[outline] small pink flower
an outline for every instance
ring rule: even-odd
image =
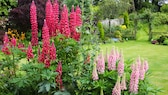
[[[69,26],[68,12],[68,10],[66,6],[67,5],[64,5],[63,10],[61,14],[60,26],[60,30],[61,34],[65,35],[66,37],[70,37],[71,33]]]
[[[145,72],[147,72],[149,68],[148,63],[148,61],[146,59],[144,62],[144,66]]]
[[[53,42],[52,45],[50,47],[50,58],[51,60],[55,60],[56,58],[56,48]]]
[[[96,66],[95,62],[93,66],[92,79],[94,80],[98,80],[99,78],[97,72]]]
[[[77,41],[79,41],[80,37],[80,33],[76,31],[76,12],[74,11],[74,7],[73,5],[71,10],[70,17],[70,23],[69,21],[70,25],[71,37]]]
[[[130,79],[129,91],[132,93],[137,94],[138,92],[139,76],[139,71],[138,64],[135,64],[133,67]]]
[[[46,55],[49,53],[50,43],[49,29],[46,23],[46,20],[44,20],[44,24],[42,30],[42,43],[43,41],[42,48],[42,52],[45,56]]]
[[[81,10],[79,6],[77,6],[76,9],[76,25],[77,27],[82,25],[81,12]]]
[[[49,30],[49,34],[51,37],[51,33],[50,29],[51,31],[52,20],[51,22],[52,16],[52,5],[50,0],[47,0],[45,10],[45,14],[46,18],[45,16],[46,22]]]
[[[141,65],[141,60],[140,56],[139,56],[136,61],[138,65],[139,70]]]
[[[51,24],[49,28],[50,32],[50,37],[52,37],[56,36],[56,29],[55,16],[53,12],[53,9],[51,5],[51,15],[50,24]]]
[[[108,69],[111,70],[116,70],[116,62],[115,55],[109,55],[108,60]]]
[[[3,44],[5,44],[9,42],[9,39],[6,31],[5,34],[3,38]]]
[[[34,0],[33,0],[30,7],[30,16],[31,28],[32,32],[30,33],[32,33],[31,42],[32,46],[34,46],[38,45],[38,26],[37,17],[36,6]]]
[[[9,48],[8,43],[5,43],[2,48],[2,52],[7,55],[10,55],[11,53]]]
[[[26,52],[24,44],[20,42],[19,44],[18,42],[18,50],[19,48],[22,52]]]
[[[22,43],[18,43],[18,48],[20,49],[25,48],[24,44]]]
[[[14,48],[15,47],[17,42],[15,38],[13,36],[11,40],[11,44]]]
[[[45,54],[41,53],[40,54],[39,56],[38,54],[38,60],[39,64],[40,62],[44,63],[46,58]]]
[[[70,15],[70,19],[69,24],[70,22],[70,28],[71,32],[76,32],[76,12],[74,11],[74,7],[73,5],[71,11]]]
[[[139,78],[140,80],[144,80],[145,73],[144,64],[145,63],[141,63],[140,70],[140,74]]]
[[[103,74],[105,70],[105,64],[104,57],[102,53],[101,51],[101,53],[98,57],[97,62],[97,67],[96,65],[97,69],[97,70],[99,74]]]
[[[58,75],[56,77],[56,82],[58,85],[60,90],[61,89],[63,88],[62,77],[62,64],[59,60],[58,65],[56,69],[56,72],[58,72]]]
[[[116,51],[114,47],[113,47],[109,56],[108,57],[108,69],[111,70],[116,70],[116,61],[117,63],[116,55]]]
[[[50,59],[48,58],[46,58],[44,62],[46,68],[49,68],[50,66]]]
[[[33,50],[32,49],[32,45],[30,43],[27,50],[27,57],[28,61],[33,58],[34,58]]]
[[[59,60],[58,65],[56,69],[56,72],[58,72],[60,76],[61,74],[62,76],[62,64]]]
[[[77,41],[81,40],[80,39],[80,33],[78,32],[72,32],[71,35],[72,33],[71,37]]]
[[[59,29],[59,5],[57,0],[55,0],[53,6],[53,14],[54,12],[55,22],[54,20],[55,24],[55,28],[57,28],[54,30],[58,31]]]
[[[117,81],[112,91],[112,95],[121,95],[121,91],[120,82],[120,77],[118,77]]]
[[[122,77],[121,83],[120,88],[121,86],[121,90],[127,90],[126,84],[126,80],[125,76],[126,78],[125,74],[125,72]]]
[[[119,61],[118,66],[118,70],[117,68],[119,76],[121,77],[123,75],[124,71],[124,60],[123,56],[122,56]]]

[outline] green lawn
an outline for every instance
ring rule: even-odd
[[[106,50],[107,47],[108,49],[109,53],[112,47],[113,46],[118,47],[118,48],[123,50],[124,55],[125,59],[136,58],[139,56],[141,56],[141,58],[147,59],[149,62],[150,70],[152,74],[151,74],[152,76],[150,77],[151,83],[157,86],[158,87],[163,88],[164,92],[165,93],[159,93],[159,95],[166,95],[168,92],[168,46],[159,45],[155,45],[148,43],[150,42],[142,41],[127,41],[129,42],[119,43],[114,43],[101,45],[101,49]]]

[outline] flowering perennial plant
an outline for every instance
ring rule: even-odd
[[[96,67],[96,64],[93,65],[93,66],[92,79],[94,80],[98,80],[98,78],[99,80],[98,75]]]
[[[37,46],[38,44],[38,26],[37,19],[36,6],[34,2],[34,0],[33,0],[31,5],[30,8],[30,16],[31,28],[32,33],[31,31],[32,34],[31,41],[32,46]]]
[[[121,90],[120,81],[120,77],[118,77],[117,81],[114,88],[113,87],[112,95],[121,95]]]
[[[101,51],[101,53],[98,57],[97,59],[97,63],[96,67],[97,65],[97,70],[99,74],[103,74],[105,70],[105,62],[104,57],[102,53]]]
[[[30,43],[27,50],[27,57],[28,61],[33,58],[34,58],[34,56],[31,43]]]
[[[103,54],[102,56],[102,51],[96,59],[97,61],[97,63],[93,65],[93,69],[92,76],[93,81],[95,81],[101,84],[101,82],[105,80],[109,80],[109,82],[114,81],[115,81],[115,85],[113,88],[112,93],[112,95],[121,95],[125,93],[125,91],[128,91],[133,94],[138,94],[139,92],[139,86],[142,86],[138,83],[144,81],[145,81],[145,76],[147,72],[146,72],[145,68],[149,68],[148,67],[148,63],[147,61],[141,62],[141,60],[139,56],[135,61],[135,63],[131,65],[129,69],[130,69],[131,72],[126,71],[124,70],[129,68],[125,68],[125,65],[127,65],[124,60],[124,57],[122,51],[119,53],[118,49],[116,49],[113,47],[111,51],[109,57],[108,55],[106,62],[107,60],[107,66],[105,64]],[[130,74],[130,79],[129,79],[126,77],[129,72]],[[110,76],[108,75],[113,75],[113,77],[115,77],[115,80]],[[97,65],[97,70],[95,70],[95,65]],[[117,75],[115,76],[111,73],[115,73]],[[107,67],[108,68],[108,70],[104,69]],[[128,86],[129,89],[127,90],[127,86]],[[147,67],[144,66],[145,63]],[[102,87],[104,86],[100,86],[100,88]],[[106,76],[107,74],[108,78]],[[129,85],[126,84],[129,83]],[[95,84],[96,86],[98,85],[96,84]],[[105,87],[104,91],[106,89]],[[121,81],[119,80],[122,79]],[[105,84],[107,83],[102,83]],[[107,94],[106,91],[105,93]],[[116,69],[117,67],[117,71]],[[97,72],[98,70],[98,74]],[[107,56],[107,53],[106,54]]]

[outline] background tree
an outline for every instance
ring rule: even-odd
[[[129,9],[130,5],[130,4],[129,0],[103,0],[103,1],[99,3],[100,8],[99,12],[101,13],[102,19],[110,18],[114,18],[119,16]]]

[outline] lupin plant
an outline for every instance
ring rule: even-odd
[[[31,41],[32,46],[37,46],[38,44],[38,26],[37,17],[36,6],[34,2],[34,0],[33,0],[30,7],[30,15],[31,29],[31,34],[32,32],[31,36],[32,34]]]
[[[130,94],[134,94],[145,93],[140,91],[142,91],[141,85],[148,85],[144,83],[146,83],[145,76],[147,73],[145,69],[146,68],[144,64],[148,65],[147,61],[142,62],[139,56],[137,59],[136,59],[134,64],[130,65],[130,67],[126,65],[131,64],[124,61],[124,57],[122,51],[119,52],[118,49],[117,49],[113,47],[110,53],[105,55],[107,58],[106,62],[104,66],[103,65],[97,66],[97,69],[99,73],[98,74],[94,68],[93,67],[92,77],[93,83],[93,87],[94,87],[98,90],[103,91],[104,94],[102,95],[110,95],[108,94],[117,95]],[[98,60],[95,62],[97,63],[92,66],[95,67],[95,65],[98,65],[103,62],[104,58],[103,56],[102,58],[102,53],[100,52],[99,56],[94,60]],[[113,66],[113,69],[111,69],[110,70],[112,61],[114,62],[112,63],[116,65]],[[105,67],[105,70],[104,68],[102,73],[101,71],[101,74],[99,69]],[[112,88],[112,92],[110,94],[109,89],[110,86]],[[96,91],[94,92],[93,90],[93,93],[97,93]],[[103,60],[101,59],[103,58]],[[106,56],[107,55],[109,56]],[[143,83],[145,84],[142,84]]]

